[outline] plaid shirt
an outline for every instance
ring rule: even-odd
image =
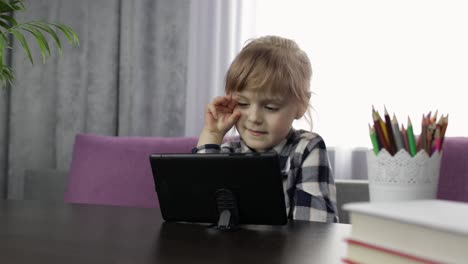
[[[338,222],[338,215],[336,205],[336,190],[325,144],[322,138],[318,134],[302,130],[296,130],[292,129],[286,138],[272,149],[279,155],[283,177],[283,184],[285,192],[285,199],[288,215],[291,219],[325,222]],[[209,144],[194,148],[193,153],[243,153],[256,152],[251,149],[241,140],[226,142],[221,145]]]

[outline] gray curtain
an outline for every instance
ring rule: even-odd
[[[72,47],[67,43],[63,43],[63,56],[59,56],[54,46],[52,56],[48,58],[46,64],[42,64],[39,49],[30,41],[36,63],[31,66],[17,43],[13,49],[12,64],[16,78],[11,91],[0,90],[0,196],[15,199],[23,198],[23,184],[25,170],[50,169],[65,170],[69,168],[75,135],[82,132],[106,135],[161,136],[182,136],[184,132],[188,30],[190,4],[188,0],[165,1],[161,0],[32,0],[26,2],[27,10],[16,17],[19,21],[42,20],[59,22],[70,26],[77,32],[80,39],[80,47]]]

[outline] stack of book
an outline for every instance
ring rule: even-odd
[[[345,204],[344,209],[350,212],[352,228],[350,237],[346,239],[348,247],[346,256],[342,262],[352,264],[357,263],[361,264],[374,263],[393,263],[397,264],[418,263],[434,264],[439,263],[468,263],[468,204],[464,203],[438,200],[416,200],[403,202],[383,203],[355,203]]]

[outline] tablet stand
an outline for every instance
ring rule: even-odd
[[[239,221],[239,217],[237,203],[235,196],[231,190],[227,189],[219,189],[215,192],[216,198],[217,207],[219,216],[218,217],[218,222],[216,228],[223,230],[230,229],[235,229],[237,226]]]

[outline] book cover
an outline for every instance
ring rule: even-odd
[[[364,264],[371,263],[381,263],[404,264],[441,264],[442,262],[424,257],[425,256],[418,256],[410,254],[400,251],[387,248],[377,245],[353,239],[347,239],[348,246],[346,259],[351,262]]]
[[[438,200],[415,200],[411,201],[384,203],[353,203],[344,205],[344,209],[350,212],[352,228],[350,239],[365,242],[369,244],[376,245],[396,251],[444,263],[465,263],[468,258],[468,252],[467,248],[468,242],[468,204],[457,202]]]

